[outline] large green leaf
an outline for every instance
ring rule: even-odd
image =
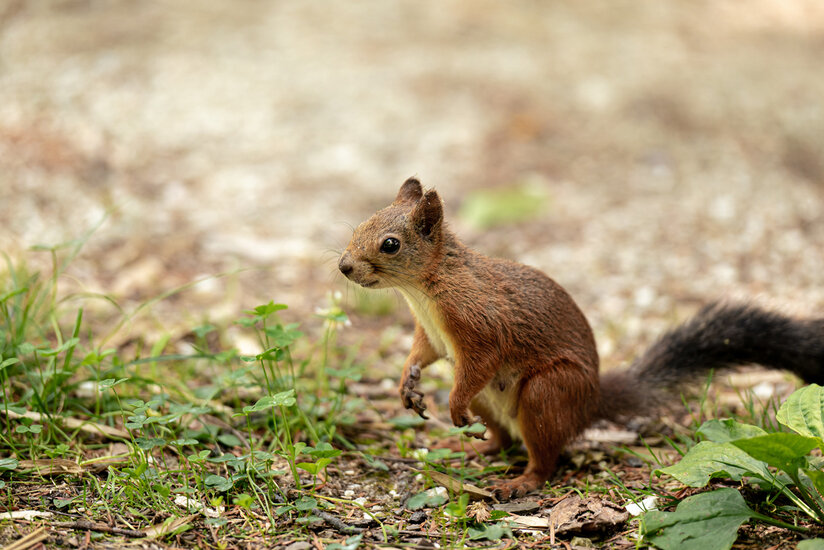
[[[776,418],[782,424],[802,435],[820,438],[824,438],[824,388],[816,384],[811,384],[796,391],[783,403],[778,412]]]
[[[797,546],[797,550],[824,550],[824,539],[817,538],[815,539],[810,539],[799,542]]]
[[[765,462],[756,459],[731,443],[718,443],[710,441],[704,441],[691,448],[681,461],[669,467],[655,471],[670,475],[686,485],[693,487],[704,487],[713,477],[729,477],[737,481],[746,475],[753,475],[770,480],[774,478],[769,471]]]
[[[759,427],[748,424],[740,423],[732,419],[713,419],[704,423],[696,432],[707,440],[718,443],[724,443],[738,439],[749,438],[767,434],[764,430]]]
[[[664,550],[728,550],[737,538],[737,531],[741,524],[752,518],[760,516],[748,507],[743,498],[736,489],[726,488],[715,491],[691,496],[680,503],[674,512],[651,511],[644,515],[642,533],[648,542]]]
[[[824,474],[821,470],[805,469],[804,472],[810,479],[814,487],[820,494],[824,495]]]
[[[788,433],[773,433],[765,435],[733,441],[730,443],[743,450],[752,457],[794,475],[797,469],[804,464],[803,458],[819,445],[819,439],[815,437],[806,437],[801,435]]]

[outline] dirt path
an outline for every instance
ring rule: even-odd
[[[749,2],[745,14],[735,2],[643,3],[607,0],[578,3],[415,2],[295,3],[198,1],[194,3],[78,0],[40,1],[7,0],[0,10],[0,249],[14,252],[37,243],[55,243],[76,237],[110,213],[70,272],[76,284],[134,303],[200,276],[243,267],[256,269],[227,280],[212,281],[180,299],[168,314],[196,317],[275,298],[304,313],[314,310],[327,290],[342,285],[334,276],[334,250],[346,243],[349,228],[391,198],[400,182],[413,173],[440,190],[452,215],[472,189],[531,181],[547,190],[551,205],[539,220],[480,233],[457,221],[452,225],[476,247],[538,265],[569,288],[593,320],[606,361],[616,362],[679,315],[709,297],[763,295],[785,307],[808,311],[824,308],[824,78],[820,67],[824,44],[824,10],[818,1]]]

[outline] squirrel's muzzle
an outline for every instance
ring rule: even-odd
[[[348,277],[350,276],[354,269],[354,265],[351,256],[349,252],[345,252],[341,257],[339,261],[338,267],[342,274]]]

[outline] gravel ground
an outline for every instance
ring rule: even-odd
[[[567,286],[593,321],[606,364],[622,361],[670,323],[712,297],[752,297],[803,314],[824,309],[824,74],[824,3],[780,0],[668,2],[597,0],[576,3],[464,1],[265,2],[85,0],[3,0],[0,11],[0,248],[16,256],[31,245],[75,239],[108,215],[69,270],[67,285],[110,294],[127,306],[204,275],[248,267],[239,275],[206,282],[159,311],[165,325],[235,311],[272,298],[289,303],[298,315],[313,311],[328,290],[344,287],[334,274],[335,252],[347,243],[349,228],[392,199],[399,184],[412,173],[442,192],[455,229],[476,248],[536,265]],[[548,209],[535,220],[480,232],[454,216],[473,190],[525,182],[540,186],[550,197]]]

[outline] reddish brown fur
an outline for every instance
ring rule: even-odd
[[[489,258],[467,248],[444,225],[442,204],[435,190],[424,192],[418,180],[410,179],[403,184],[394,202],[358,227],[338,266],[349,279],[368,288],[391,287],[401,290],[417,318],[412,349],[405,363],[399,389],[404,406],[424,415],[423,395],[415,389],[424,367],[445,356],[454,365],[454,383],[449,400],[452,423],[463,427],[481,418],[490,437],[482,449],[491,453],[510,443],[513,435],[521,435],[530,455],[526,472],[514,480],[496,483],[495,490],[501,498],[510,498],[540,487],[552,474],[562,447],[598,417],[618,419],[627,415],[649,411],[666,398],[666,390],[700,377],[711,369],[756,362],[793,371],[807,381],[824,381],[824,319],[799,320],[747,305],[712,304],[698,313],[694,319],[669,331],[624,371],[606,373],[599,381],[597,351],[589,324],[570,296],[556,282],[537,270],[514,262]]]
[[[523,476],[496,486],[502,496],[509,497],[540,487],[553,472],[558,455],[568,441],[577,435],[593,420],[599,400],[598,357],[592,332],[586,319],[569,295],[554,281],[536,269],[506,260],[488,258],[464,246],[444,225],[440,199],[433,190],[424,194],[417,180],[407,180],[394,203],[357,228],[351,244],[341,258],[341,270],[354,281],[373,287],[372,281],[385,275],[386,286],[414,287],[434,302],[445,324],[444,330],[454,346],[454,384],[449,401],[452,422],[459,427],[473,422],[469,409],[482,418],[490,433],[489,450],[494,450],[511,439],[484,402],[474,398],[505,368],[512,374],[499,384],[517,384],[517,422],[529,454],[529,464]],[[405,364],[400,390],[408,407],[409,370],[416,364],[423,368],[440,357],[418,319],[411,351]],[[401,238],[403,249],[390,259],[378,249],[388,234]]]

